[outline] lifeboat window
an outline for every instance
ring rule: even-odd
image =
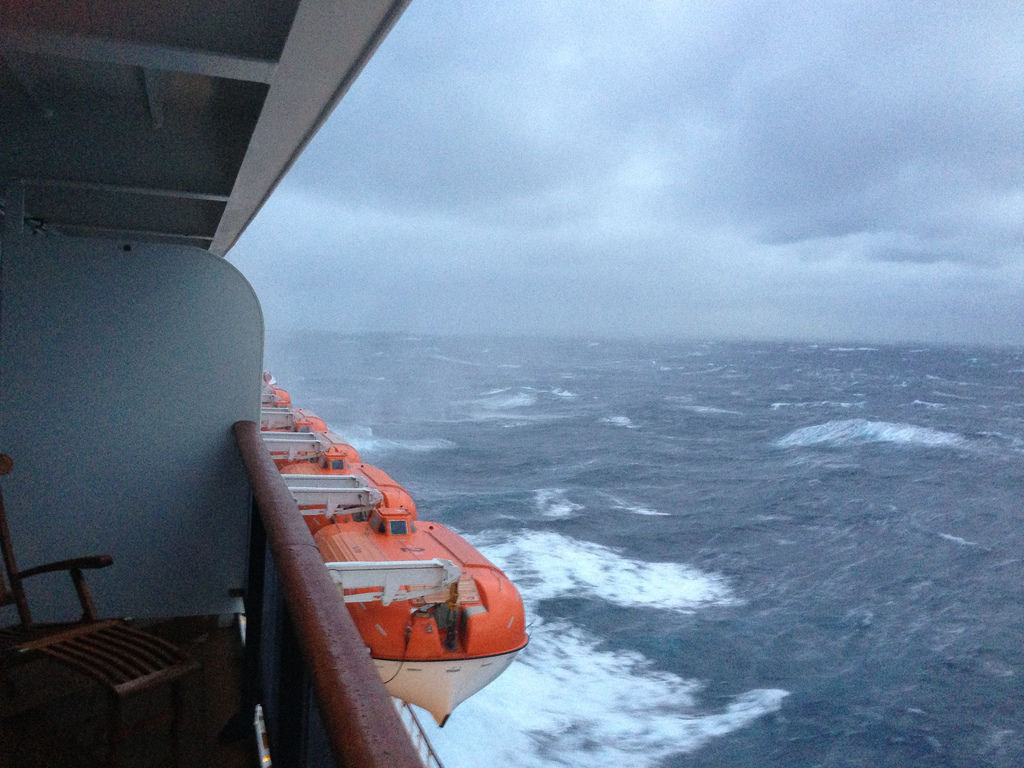
[[[344,459],[335,459],[331,461],[331,469],[340,470],[344,469]]]
[[[392,520],[390,523],[390,535],[405,535],[408,533],[406,520]]]
[[[302,433],[307,433],[311,431],[310,427],[300,427],[298,431]]]
[[[383,533],[384,527],[383,521],[380,516],[380,515],[374,512],[371,517],[369,523],[371,527],[379,532]]]

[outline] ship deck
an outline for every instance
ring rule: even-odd
[[[201,669],[183,680],[181,737],[176,761],[170,729],[170,693],[167,687],[128,699],[124,720],[133,731],[119,749],[119,765],[155,768],[178,765],[202,768],[252,768],[258,765],[250,713],[239,714],[242,649],[237,626],[223,626],[214,618],[171,619],[145,628],[174,642],[201,664]],[[0,683],[0,768],[88,768],[105,765],[107,714],[110,706],[106,691],[97,684],[41,657],[10,669]]]

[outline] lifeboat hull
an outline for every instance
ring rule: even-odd
[[[415,704],[428,711],[439,725],[443,726],[456,706],[495,680],[511,663],[519,650],[496,656],[430,661],[402,661],[373,658],[373,662],[387,690],[392,696]]]
[[[415,521],[416,528],[405,535],[380,534],[389,527],[378,523],[412,517],[408,512],[380,508],[366,522],[344,521],[322,527],[313,537],[326,561],[419,561],[439,558],[452,564],[461,574],[458,581],[439,591],[385,604],[379,600],[362,601],[358,589],[340,587],[354,622],[370,651],[371,657],[389,693],[428,711],[442,725],[456,706],[498,677],[528,643],[523,605],[517,590],[504,574],[454,532],[437,522]]]

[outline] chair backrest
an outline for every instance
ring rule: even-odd
[[[27,628],[31,626],[32,620],[17,568],[7,520],[3,497],[2,488],[0,488],[0,549],[2,556],[4,568],[0,572],[0,606],[7,605],[12,603],[16,604],[22,625]],[[13,461],[9,455],[0,453],[0,475],[7,475],[13,467]]]

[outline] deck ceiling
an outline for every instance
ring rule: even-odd
[[[74,0],[14,0],[0,4],[0,197],[6,202],[23,188],[27,226],[68,234],[193,244],[221,255],[227,252],[344,93],[407,5],[408,0]]]

